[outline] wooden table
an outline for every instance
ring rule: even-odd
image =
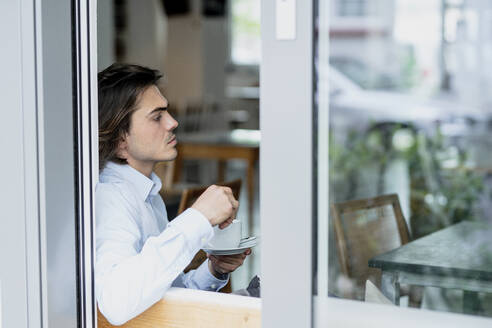
[[[382,292],[395,304],[399,304],[400,284],[406,284],[422,286],[430,286],[443,288],[460,289],[464,291],[463,309],[465,313],[476,313],[478,309],[478,292],[492,293],[492,225],[484,222],[461,222],[411,242],[389,252],[376,256],[369,261],[369,267],[382,269]]]
[[[180,178],[182,167],[182,161],[186,159],[215,159],[219,161],[218,174],[218,182],[224,181],[226,161],[230,159],[242,159],[246,161],[247,167],[248,216],[249,233],[252,233],[253,225],[254,191],[255,166],[256,162],[259,158],[260,134],[260,130],[251,130],[238,129],[230,131],[215,131],[194,133],[178,135],[178,142],[177,146],[178,154],[175,165],[175,180]]]

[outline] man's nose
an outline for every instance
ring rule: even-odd
[[[169,113],[167,113],[168,117],[168,119],[166,121],[166,128],[170,131],[174,130],[179,124],[178,123]]]

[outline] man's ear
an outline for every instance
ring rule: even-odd
[[[127,160],[126,159],[128,158],[128,149],[127,134],[124,134],[120,139],[120,141],[119,141],[116,154],[118,158]]]

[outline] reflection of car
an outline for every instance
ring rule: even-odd
[[[468,117],[478,120],[484,118],[478,109],[447,100],[423,99],[416,96],[394,92],[367,90],[363,89],[333,67],[330,67],[329,81],[330,85],[330,124],[332,128],[338,130],[337,133],[344,133],[349,128],[355,128],[364,129],[370,122],[411,122],[418,126],[425,127],[436,121],[450,122],[458,118]]]
[[[330,57],[330,65],[346,76],[361,87],[365,89],[378,89],[393,90],[401,88],[404,84],[401,78],[393,74],[393,75],[388,72],[383,72],[375,68],[370,66],[365,63],[353,58],[343,57]]]

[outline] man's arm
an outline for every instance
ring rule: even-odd
[[[225,228],[234,217],[238,205],[229,188],[213,186],[207,189],[194,205],[171,222],[159,236],[148,238],[141,247],[141,232],[135,220],[139,213],[132,213],[132,208],[116,186],[101,184],[96,190],[96,239],[97,243],[96,256],[96,295],[100,311],[112,324],[121,324],[141,313],[161,298],[174,281],[188,264],[199,249],[203,247],[213,236],[212,226],[218,224]]]
[[[101,186],[96,193],[98,200],[105,200],[104,205],[96,203],[96,213],[97,217],[96,238],[97,243],[96,256],[96,293],[99,309],[112,324],[121,324],[138,315],[160,299],[197,252],[213,235],[213,230],[207,219],[196,210],[189,209],[170,223],[166,229],[158,236],[148,238],[141,248],[139,244],[141,239],[139,227],[132,218],[131,208],[125,207],[125,201],[117,190],[103,190],[110,187]],[[99,197],[105,192],[112,192],[111,198]]]

